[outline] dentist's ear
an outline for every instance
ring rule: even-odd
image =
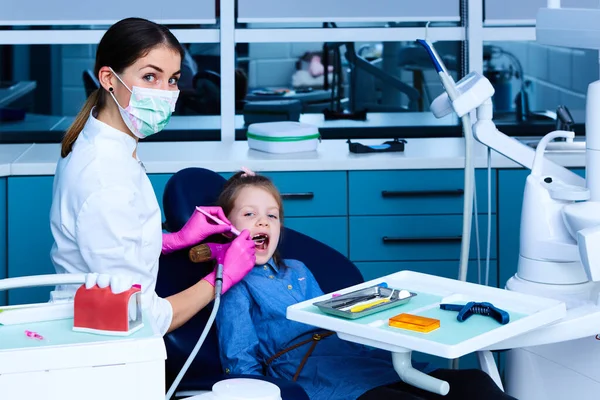
[[[105,67],[100,68],[97,78],[100,84],[105,90],[109,91],[117,85],[117,79],[114,75],[110,68],[105,66]]]

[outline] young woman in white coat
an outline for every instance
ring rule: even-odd
[[[51,212],[51,229],[54,240],[51,257],[57,273],[88,273],[92,281],[103,287],[109,285],[110,276],[120,277],[121,286],[110,282],[113,292],[125,291],[133,283],[141,284],[143,307],[149,309],[160,331],[164,334],[184,324],[214,298],[214,272],[184,291],[165,298],[158,297],[155,291],[160,255],[195,245],[211,235],[228,232],[232,226],[212,224],[201,212],[195,211],[187,223],[178,233],[163,233],[160,210],[157,199],[143,165],[137,155],[138,141],[160,131],[168,123],[179,93],[177,84],[184,52],[179,42],[166,27],[144,19],[128,18],[118,22],[108,29],[98,45],[94,73],[101,87],[91,94],[63,139],[60,159],[55,174]],[[255,264],[255,244],[245,231],[235,239],[224,260],[223,292],[241,280]],[[207,211],[228,223],[220,208],[206,207]],[[61,286],[56,291],[65,291],[73,293],[77,287]]]

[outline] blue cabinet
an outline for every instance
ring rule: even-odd
[[[405,171],[321,171],[299,172],[265,172],[274,182],[284,197],[285,225],[310,236],[334,248],[357,264],[367,280],[405,269],[412,269],[452,278],[457,276],[462,228],[462,206],[463,170],[409,170]],[[0,244],[0,276],[21,276],[54,273],[49,255],[53,241],[49,225],[53,176],[30,176],[26,177],[12,177],[0,180],[0,218],[7,218],[4,224],[0,219],[0,229],[4,227],[7,240]],[[492,203],[490,285],[504,284],[498,280],[498,264],[503,275],[510,276],[515,271],[502,268],[507,261],[505,254],[511,240],[516,243],[514,254],[518,254],[518,225],[523,184],[526,174],[518,170],[511,170],[500,176],[499,182],[504,184],[498,194],[498,213],[518,203],[516,210],[504,211],[502,221],[496,221],[496,174],[492,174],[491,197]],[[480,264],[485,269],[485,247],[487,236],[487,170],[477,170],[477,181]],[[51,288],[35,288],[10,291],[4,300],[9,304],[17,304],[47,301]],[[148,174],[162,211],[162,199],[165,186],[172,174]],[[475,225],[473,223],[468,281],[478,282]],[[517,236],[511,227],[511,223],[517,227]],[[519,179],[510,174],[523,174]],[[0,305],[4,299],[0,292]],[[231,173],[222,173],[227,178]]]
[[[457,279],[462,237],[464,186],[464,169],[447,170],[356,171],[349,171],[349,245],[350,259],[358,265],[365,279],[372,279],[405,269],[422,268],[423,272]],[[488,223],[488,209],[492,212],[491,225],[489,285],[495,286],[497,282],[496,197],[496,174],[492,173],[488,190],[487,169],[477,169],[476,174],[476,194],[477,214],[473,216],[469,259],[476,260],[478,256],[477,241],[480,247],[479,252],[481,263],[485,266]],[[467,280],[478,283],[477,269],[470,266]],[[477,226],[479,235],[475,235]]]
[[[349,191],[350,215],[405,215],[462,214],[463,210],[464,186],[464,170],[403,170],[401,171],[350,171],[349,176]],[[488,208],[487,183],[487,170],[478,169],[475,173],[476,179],[476,186],[477,208],[478,213],[486,213]],[[492,213],[496,212],[496,176],[492,173],[491,188],[491,201]]]
[[[282,195],[285,217],[323,217],[346,216],[348,212],[348,185],[345,171],[318,171],[316,172],[261,172],[260,174],[269,177]],[[220,174],[227,179],[233,174],[230,173]]]
[[[55,272],[50,259],[50,253],[53,242],[49,223],[52,194],[53,176],[33,176],[31,177],[9,177],[7,183],[8,194],[7,198],[8,220],[7,228],[8,238],[8,276],[13,277],[46,274],[50,274]],[[49,293],[53,287],[38,287],[32,288],[10,290],[8,294],[8,304],[18,304],[45,302],[49,300]]]
[[[333,248],[348,258],[348,221],[346,217],[292,217],[285,219],[284,224],[288,227],[322,242]]]
[[[310,236],[348,256],[348,223],[347,210],[348,198],[347,175],[346,171],[288,172],[267,172],[261,172],[261,174],[270,178],[281,194],[283,202],[285,226]],[[232,176],[232,173],[220,173],[226,179]]]
[[[29,176],[27,177],[12,177],[8,178],[7,186],[8,196],[6,196],[6,183],[0,185],[0,214],[5,200],[7,198],[8,222],[0,225],[7,228],[7,234],[1,237],[8,237],[7,243],[0,244],[0,256],[6,253],[1,246],[7,246],[8,256],[0,260],[0,279],[4,270],[9,277],[14,277],[55,273],[54,268],[50,259],[50,252],[53,242],[49,223],[52,192],[53,176]],[[53,287],[40,287],[36,288],[16,289],[8,292],[8,304],[20,304],[46,302]],[[162,195],[170,174],[150,174],[150,178],[162,211]],[[2,298],[0,292],[0,303]]]
[[[455,260],[460,258],[460,254],[462,235],[462,215],[421,215],[417,216],[350,216],[350,255],[352,260],[358,261],[423,260]],[[487,236],[487,215],[478,215],[479,241],[484,250]],[[470,259],[477,258],[476,245],[476,236],[473,222],[471,234]],[[492,221],[491,239],[491,258],[496,258],[495,217]]]
[[[499,194],[498,199],[498,212],[501,217],[498,222],[498,245],[501,250],[499,257],[499,279],[498,281],[499,287],[504,288],[508,279],[517,272],[520,246],[520,230],[522,206],[526,178],[530,173],[530,169],[504,169],[498,171],[498,190]],[[583,177],[585,176],[585,169],[579,168],[572,171]]]
[[[7,205],[7,178],[0,178],[0,279],[3,279],[7,277]],[[0,306],[6,305],[8,295],[6,291],[0,291]]]

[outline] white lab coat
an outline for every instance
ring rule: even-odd
[[[170,303],[156,295],[155,288],[158,271],[158,262],[162,247],[161,211],[149,179],[141,162],[132,156],[137,144],[134,138],[101,122],[93,117],[93,111],[68,156],[59,160],[55,175],[50,219],[52,232],[55,242],[51,251],[51,258],[57,273],[87,273],[92,272],[116,275],[131,275],[142,288],[142,307],[150,310],[159,330],[165,334],[171,322],[173,312]],[[76,286],[59,286],[57,290],[75,292]]]

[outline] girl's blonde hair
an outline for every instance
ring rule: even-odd
[[[225,184],[217,201],[217,205],[221,207],[225,215],[229,215],[233,208],[241,190],[247,187],[253,187],[262,189],[272,195],[278,206],[280,223],[283,228],[284,216],[282,198],[279,191],[270,179],[264,176],[255,174],[251,175],[244,171],[239,171],[231,177]],[[273,259],[277,266],[282,266],[280,253],[276,250],[273,255]],[[280,239],[281,242],[281,234]]]

